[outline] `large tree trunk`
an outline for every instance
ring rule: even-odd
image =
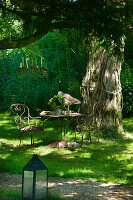
[[[105,127],[112,127],[117,126],[119,130],[122,130],[122,94],[121,90],[122,90],[120,81],[121,63],[122,63],[118,58],[117,56],[113,56],[111,57],[106,50],[102,50],[98,49],[97,50],[93,56],[89,56],[89,53],[87,53],[87,57],[86,74],[82,82],[81,93],[81,112],[84,113],[89,113],[89,114],[93,112],[93,107],[98,101],[100,106],[101,105],[95,113],[98,125],[99,124]]]

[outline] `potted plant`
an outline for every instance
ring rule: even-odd
[[[49,100],[48,105],[50,105],[52,111],[57,111],[56,114],[61,114],[61,110],[62,112],[65,108],[65,100],[63,96],[58,94],[59,95],[55,95]]]

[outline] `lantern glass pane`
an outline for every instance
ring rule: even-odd
[[[24,177],[23,192],[23,198],[32,198],[33,186],[33,172],[31,171],[24,171]]]
[[[37,171],[36,172],[36,180],[35,195],[35,199],[42,199],[46,197],[47,195],[47,170],[39,170]]]

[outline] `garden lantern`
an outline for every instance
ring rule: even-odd
[[[25,165],[23,169],[22,184],[22,197],[23,199],[27,199],[40,200],[47,199],[48,191],[48,169],[42,162],[38,157],[37,155],[34,155],[32,159]]]

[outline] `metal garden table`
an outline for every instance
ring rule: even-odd
[[[62,134],[64,131],[64,140],[65,142],[66,127],[67,123],[63,123],[64,119],[72,119],[77,117],[81,117],[83,115],[80,113],[75,113],[63,114],[57,115],[53,114],[52,115],[50,111],[42,111],[40,114],[42,120],[45,119],[53,119],[57,120],[57,141],[62,141]],[[60,134],[59,133],[60,131]],[[60,139],[59,137],[60,136]]]

